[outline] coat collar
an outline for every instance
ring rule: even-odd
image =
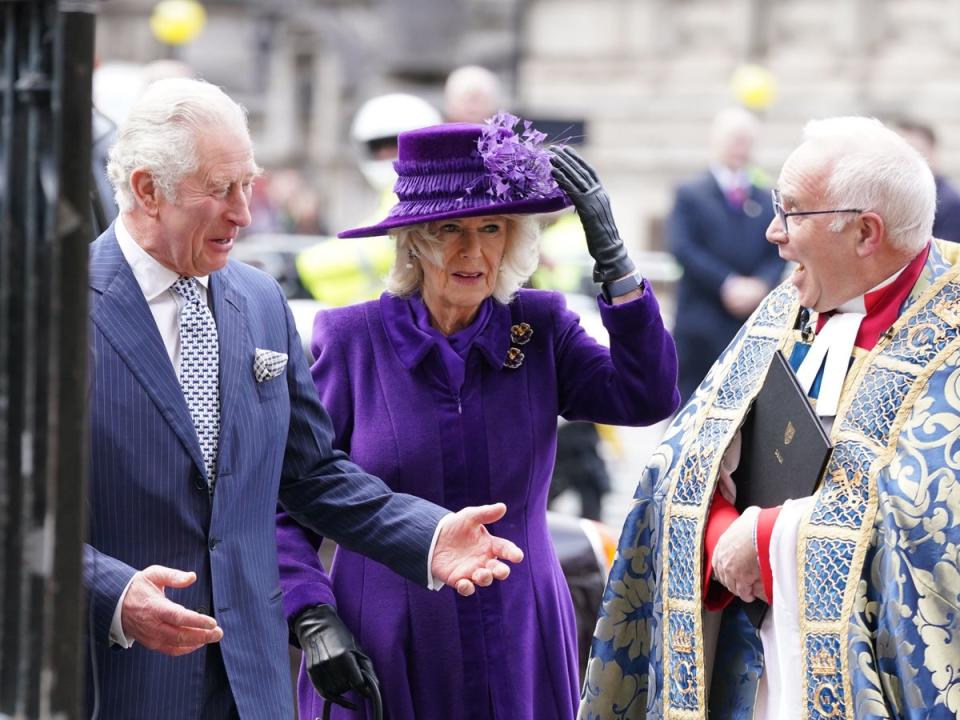
[[[408,370],[412,370],[422,362],[438,340],[416,326],[409,299],[383,292],[379,301],[380,310],[385,332],[401,364]],[[486,326],[475,339],[473,345],[490,366],[496,369],[502,367],[510,345],[511,307],[494,300],[492,312]]]

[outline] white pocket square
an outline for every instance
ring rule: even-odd
[[[257,382],[260,383],[277,377],[283,373],[288,361],[288,356],[287,354],[265,349],[257,348],[255,352],[254,367],[254,371]]]

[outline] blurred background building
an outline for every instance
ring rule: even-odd
[[[664,221],[673,206],[676,186],[702,172],[711,159],[710,124],[720,109],[742,104],[762,120],[752,159],[759,176],[772,183],[807,119],[840,114],[869,114],[891,121],[908,119],[928,124],[937,132],[939,169],[948,178],[960,178],[960,0],[575,0],[105,0],[99,4],[94,97],[103,113],[121,115],[150,75],[184,70],[220,85],[247,107],[258,160],[269,172],[254,190],[254,223],[234,255],[271,271],[292,298],[308,295],[293,260],[325,236],[374,218],[385,199],[360,172],[364,153],[351,129],[356,113],[369,99],[389,93],[415,94],[444,113],[444,85],[451,71],[468,64],[489,68],[498,82],[501,107],[530,119],[551,136],[579,143],[611,193],[618,223],[642,271],[654,282],[668,325],[675,319],[674,285],[680,270],[665,251]],[[658,441],[663,427],[620,430],[603,450],[613,483],[602,517],[617,528],[629,503],[637,471]],[[591,333],[604,337],[592,297],[569,296]],[[157,39],[158,11],[163,6],[174,35],[198,35],[188,42],[167,45]],[[371,243],[351,241],[339,246],[357,254],[341,259],[369,272]],[[291,304],[307,338],[316,304],[295,299]],[[201,6],[205,22],[190,17]]]
[[[623,233],[640,248],[662,248],[661,223],[671,204],[673,186],[708,162],[708,123],[719,109],[739,100],[759,111],[765,124],[757,148],[757,162],[774,177],[806,118],[847,113],[919,117],[939,130],[941,166],[947,176],[959,174],[960,158],[960,3],[952,0],[596,0],[586,3],[575,0],[203,0],[207,23],[196,40],[172,50],[153,38],[148,20],[157,0],[110,0],[101,4],[97,27],[97,51],[100,64],[144,63],[173,55],[191,65],[199,76],[221,85],[249,109],[259,161],[268,168],[298,168],[314,196],[319,227],[331,231],[348,226],[377,206],[358,171],[348,134],[352,115],[365,99],[386,92],[411,92],[442,108],[443,84],[448,72],[463,64],[489,67],[501,81],[504,105],[515,112],[548,122],[549,129],[582,128],[587,153],[611,192]],[[745,63],[756,63],[771,73],[742,76],[736,92],[730,82],[736,70]]]

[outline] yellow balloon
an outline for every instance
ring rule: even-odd
[[[155,37],[163,43],[171,45],[180,45],[191,41],[201,32],[206,20],[206,13],[203,5],[195,0],[161,0],[154,8],[150,21],[150,27]]]
[[[763,66],[748,64],[739,67],[735,70],[731,78],[731,87],[736,98],[744,105],[753,110],[761,110],[767,108],[775,99],[777,92],[776,81],[772,73]]]

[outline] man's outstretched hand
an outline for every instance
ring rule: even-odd
[[[190,653],[209,643],[218,642],[224,634],[214,618],[188,609],[166,598],[164,594],[164,587],[179,588],[187,587],[197,580],[195,573],[154,565],[135,574],[122,604],[121,621],[124,635],[150,649],[174,656]]]
[[[473,594],[476,586],[488,586],[495,580],[503,580],[510,574],[510,568],[504,561],[517,563],[523,560],[523,551],[510,541],[491,535],[484,526],[502,518],[507,508],[502,502],[497,504],[465,508],[445,519],[435,546],[431,571],[434,577],[455,589],[460,595],[467,596]]]

